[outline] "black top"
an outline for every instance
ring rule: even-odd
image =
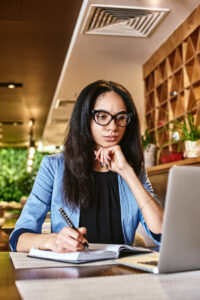
[[[117,174],[111,171],[105,172],[98,172],[94,171],[95,185],[94,187],[95,195],[90,206],[86,209],[81,208],[80,217],[80,222],[79,226],[82,227],[83,226],[87,228],[87,238],[90,243],[105,243],[122,244],[124,243],[121,222],[120,200],[119,195],[118,183],[118,179]]]

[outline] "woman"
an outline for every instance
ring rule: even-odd
[[[79,251],[84,249],[84,244],[88,242],[128,244],[132,245],[137,227],[140,221],[150,237],[156,241],[162,229],[163,210],[153,193],[152,188],[147,178],[143,165],[143,155],[142,151],[138,116],[130,94],[122,85],[109,81],[99,80],[85,87],[77,99],[72,115],[66,140],[64,146],[64,153],[44,157],[31,193],[12,234],[10,238],[10,243],[12,251],[29,251],[31,247],[42,249],[49,249],[56,252],[62,252]],[[41,234],[41,228],[49,208],[51,212],[51,234]],[[78,228],[78,231],[66,226],[59,213],[60,206],[64,209],[74,225]]]

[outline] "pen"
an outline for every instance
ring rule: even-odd
[[[77,231],[78,231],[77,229],[72,222],[62,207],[61,209],[60,207],[59,211],[61,215],[67,224],[72,228]],[[84,242],[83,244],[86,250],[90,247],[89,246],[87,242]]]

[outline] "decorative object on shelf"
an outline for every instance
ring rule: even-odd
[[[162,139],[163,142],[158,149],[158,153],[157,158],[159,163],[163,164],[178,161],[183,159],[183,151],[182,142],[180,138],[180,134],[177,128],[176,129],[174,124],[173,126],[174,121],[173,121],[169,123],[164,127],[162,127],[158,130],[158,134],[165,136],[166,131],[169,137],[169,138],[167,142],[165,142],[165,138]],[[170,131],[171,133],[171,139],[170,136]]]
[[[170,153],[161,155],[160,158],[161,163],[163,164],[173,162],[178,161],[183,159],[183,153],[179,152],[172,152]]]
[[[173,121],[173,125],[175,130],[174,132],[178,130],[180,137],[179,141],[184,141],[185,147],[184,157],[187,158],[197,157],[200,156],[200,126],[197,122],[197,119],[195,122],[195,118],[191,111],[189,113],[185,115],[185,117],[181,120],[178,119]]]
[[[144,151],[144,159],[145,167],[151,167],[155,165],[156,165],[156,158],[157,150],[155,138],[152,133],[149,132],[149,129],[146,129],[144,133],[141,138],[142,138],[142,144]]]
[[[186,158],[199,157],[200,155],[200,139],[196,141],[191,141],[189,140],[185,141],[185,148],[184,157]]]

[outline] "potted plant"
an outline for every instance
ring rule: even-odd
[[[155,165],[156,163],[156,158],[157,150],[155,137],[149,131],[149,129],[146,129],[144,133],[141,137],[142,141],[142,145],[144,150],[144,159],[145,167],[151,167]]]
[[[200,125],[196,124],[195,123],[195,119],[192,113],[190,111],[181,122],[181,120],[176,120],[172,123],[174,123],[173,132],[179,131],[178,132],[180,135],[179,141],[184,141],[185,147],[184,157],[188,158],[200,156]]]

